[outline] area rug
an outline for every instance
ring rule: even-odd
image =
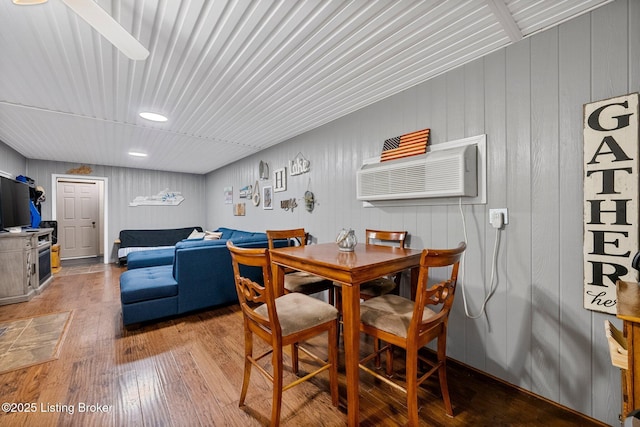
[[[72,312],[68,311],[0,323],[0,374],[57,359],[59,355],[67,330],[72,318]]]

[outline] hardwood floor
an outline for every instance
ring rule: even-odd
[[[245,408],[238,408],[242,371],[243,338],[241,313],[237,305],[215,309],[124,330],[121,320],[118,278],[124,269],[113,264],[89,269],[66,267],[63,261],[63,269],[48,288],[29,302],[0,307],[0,322],[73,309],[73,318],[58,360],[0,375],[0,401],[16,404],[23,412],[0,411],[0,426],[268,426],[271,406],[271,386],[257,371],[253,371]],[[449,363],[448,377],[455,418],[446,418],[436,378],[426,384],[420,394],[420,420],[426,426],[597,426],[602,424],[500,383],[456,363]],[[332,407],[328,387],[328,376],[322,375],[283,394],[282,424],[292,426],[346,426],[346,409]],[[386,385],[377,383],[367,374],[361,373],[360,419],[363,426],[401,426],[407,421],[404,395]],[[340,394],[342,403],[346,400],[345,375],[340,376]],[[323,337],[310,343],[319,353],[327,340]],[[285,381],[294,379],[293,374],[285,373]],[[402,357],[396,357],[396,363],[402,368]],[[367,350],[371,344],[363,341],[362,347]]]

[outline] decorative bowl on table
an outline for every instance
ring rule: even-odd
[[[355,233],[353,229],[342,229],[336,238],[336,242],[340,251],[346,252],[350,252],[354,251],[355,247],[357,244],[357,239]]]

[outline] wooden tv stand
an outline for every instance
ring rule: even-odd
[[[40,280],[40,268],[39,255],[51,249],[53,228],[45,229],[36,229],[32,231],[22,231],[18,233],[12,233],[6,232],[0,233],[0,283],[0,305],[10,304],[27,301],[47,287],[53,279],[52,273]],[[49,259],[49,269],[51,264]]]

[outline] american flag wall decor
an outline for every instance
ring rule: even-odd
[[[381,155],[381,161],[386,161],[425,153],[428,142],[430,130],[429,128],[385,140]]]

